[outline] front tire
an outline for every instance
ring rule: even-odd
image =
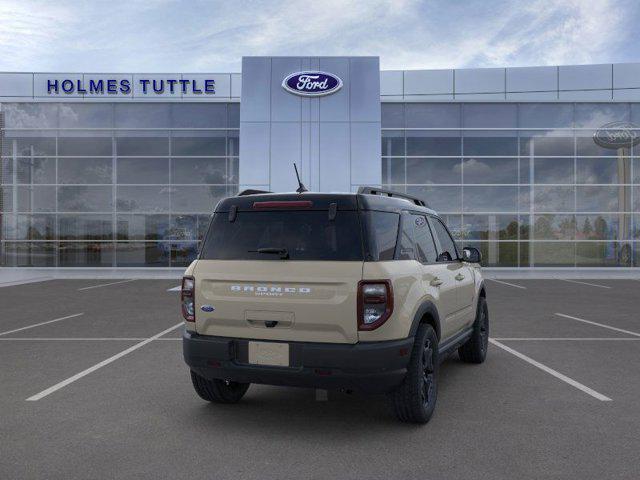
[[[438,338],[432,327],[426,324],[421,324],[417,331],[405,379],[401,385],[389,395],[393,408],[398,419],[403,422],[424,424],[430,420],[436,405],[437,393],[438,347]]]
[[[249,383],[241,383],[233,382],[217,379],[209,380],[199,375],[192,371],[190,371],[193,386],[196,392],[202,399],[215,403],[230,404],[237,403],[244,396],[250,385]]]
[[[479,364],[485,361],[488,347],[489,329],[489,320],[487,303],[485,297],[479,297],[475,322],[474,322],[472,335],[467,342],[458,349],[458,353],[461,360],[467,363],[472,363]]]

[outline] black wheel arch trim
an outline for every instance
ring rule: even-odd
[[[439,315],[436,307],[434,303],[430,301],[424,301],[420,306],[416,312],[413,319],[409,335],[409,337],[414,337],[421,322],[425,315],[428,314],[432,317],[435,325],[436,334],[439,340],[441,339],[441,325]]]

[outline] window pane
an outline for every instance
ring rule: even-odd
[[[112,215],[90,214],[91,215],[82,214],[75,214],[73,215],[59,215],[58,219],[59,225],[59,238],[63,240],[110,240],[113,238]]]
[[[208,229],[211,218],[211,215],[197,215],[198,226],[197,227],[197,239],[200,240],[204,239]]]
[[[226,144],[225,132],[219,133],[211,133],[206,135],[189,137],[175,136],[172,139],[172,155],[205,156],[222,156],[226,155],[225,143]]]
[[[536,215],[533,217],[534,227],[534,238],[545,240],[571,240],[575,239],[576,233],[576,220],[574,215]]]
[[[17,212],[50,212],[55,211],[55,186],[21,186],[17,188]]]
[[[67,184],[108,184],[112,183],[112,158],[58,158],[58,183]]]
[[[460,105],[456,104],[443,104],[435,103],[431,104],[411,103],[405,103],[406,127],[411,128],[460,128]]]
[[[2,103],[2,112],[5,118],[5,126],[8,128],[56,128],[58,125],[58,103],[53,103],[49,104],[45,103]]]
[[[630,211],[630,203],[625,204],[625,200],[630,199],[630,187],[620,186],[578,186],[576,197],[576,211],[593,212]]]
[[[120,156],[167,156],[169,153],[169,141],[168,137],[162,136],[153,136],[141,137],[116,137],[117,149],[117,154]]]
[[[534,182],[540,184],[548,183],[559,184],[574,184],[574,158],[535,158],[534,163]]]
[[[401,230],[399,236],[399,245],[397,257],[398,260],[416,260],[414,242],[414,225],[415,215],[403,214],[401,218]]]
[[[416,257],[417,260],[423,263],[435,263],[437,256],[437,251],[430,227],[425,216],[419,215],[412,215],[409,217],[413,224],[413,235],[415,239]]]
[[[171,126],[170,117],[170,104],[156,103],[139,103],[135,104],[115,103],[115,128],[150,128],[154,127],[163,128],[167,128]]]
[[[117,240],[163,240],[168,237],[169,227],[169,215],[150,215],[130,214],[124,215],[120,213],[117,217]]]
[[[171,243],[165,243],[120,242],[116,244],[116,265],[120,267],[141,267],[145,266],[156,267],[169,267],[169,256],[171,249]]]
[[[576,151],[577,155],[588,156],[618,156],[619,152],[619,149],[605,148],[595,143],[594,138],[595,130],[591,131],[580,131],[576,132]]]
[[[29,184],[55,184],[56,166],[56,162],[55,158],[20,157],[16,159],[17,165],[17,179],[18,183]],[[6,160],[12,162],[11,158]]]
[[[170,209],[170,187],[158,186],[118,186],[116,207],[119,212],[148,212],[153,213],[168,212]]]
[[[172,158],[172,178],[174,184],[223,184],[230,183],[231,178],[227,174],[227,160],[223,158]]]
[[[461,153],[461,139],[458,132],[438,131],[406,131],[407,155],[414,156],[459,156]]]
[[[571,267],[575,265],[575,244],[572,242],[532,242],[530,245],[530,255],[535,266],[550,267],[558,266],[559,267]]]
[[[199,244],[196,242],[180,242],[178,243],[170,243],[170,264],[171,267],[187,267],[196,257],[198,252]]]
[[[513,104],[491,104],[480,103],[476,104],[464,104],[464,127],[469,128],[517,128],[517,105]]]
[[[462,184],[462,171],[461,160],[458,158],[409,158],[406,160],[407,166],[407,183],[412,184],[436,184],[440,183],[449,184]]]
[[[395,213],[371,211],[365,211],[363,215],[365,222],[368,239],[369,254],[370,256],[369,260],[374,261],[380,261],[393,260],[394,256],[398,231],[399,215]]]
[[[169,158],[128,158],[119,157],[117,160],[117,182],[120,184],[169,184]]]
[[[616,215],[608,214],[577,215],[577,238],[587,240],[624,240],[632,238],[631,227],[631,215],[621,213]]]
[[[574,156],[574,138],[567,133],[566,136],[560,136],[552,131],[550,132],[521,132],[520,143],[520,154],[524,156]]]
[[[534,211],[539,212],[571,212],[575,211],[575,187],[556,187],[534,186]]]
[[[240,103],[227,103],[228,113],[228,126],[231,128],[240,128]]]
[[[404,117],[404,104],[400,103],[381,103],[381,116],[382,128],[405,128]]]
[[[575,106],[575,124],[576,128],[585,128],[590,127],[599,128],[608,123],[617,121],[630,122],[630,111],[629,104],[622,103],[618,104],[614,103],[577,103]]]
[[[113,208],[113,195],[111,186],[68,186],[64,187],[58,187],[58,211],[63,212],[110,212]]]
[[[481,265],[487,267],[514,267],[518,266],[518,242],[470,242],[463,245],[477,248],[481,253],[482,257],[482,261]]]
[[[13,187],[7,186],[2,186],[0,189],[0,212],[10,212],[14,210],[13,199]]]
[[[546,104],[536,103],[528,104],[524,103],[519,105],[519,128],[571,128],[573,125],[573,104]]]
[[[630,243],[604,242],[578,242],[576,245],[576,258],[577,266],[588,267],[631,267],[631,261],[632,247]]]
[[[112,156],[112,141],[111,137],[88,137],[59,137],[58,142],[58,155],[65,156],[65,155],[72,156]]]
[[[492,187],[464,186],[464,212],[517,212],[518,208],[518,187]]]
[[[228,130],[227,133],[227,156],[239,156],[239,130]]]
[[[6,136],[2,142],[2,154],[8,156],[14,155],[14,151],[17,156],[44,156],[56,154],[56,140],[53,136],[49,137],[43,136],[19,136],[21,137]],[[24,132],[20,132],[19,135],[24,135]]]
[[[386,131],[382,130],[382,146],[381,151],[383,156],[401,156],[405,155],[404,136],[404,131]]]
[[[517,215],[464,215],[463,220],[462,235],[464,239],[481,240],[518,240],[518,220]],[[451,225],[448,225],[451,230]]]
[[[179,186],[171,187],[172,195],[171,205],[173,212],[177,212],[194,213],[199,212],[208,213],[212,212],[219,201],[227,195],[225,187],[203,186],[183,187]]]
[[[463,176],[465,184],[497,184],[501,183],[518,184],[518,158],[465,158],[463,161]]]
[[[113,243],[95,243],[73,242],[65,243],[63,242],[59,244],[59,266],[64,267],[84,267],[88,266],[95,267],[111,267],[113,262]]]
[[[401,158],[382,158],[382,183],[387,184],[403,184],[407,183],[405,176],[405,159]]]
[[[617,158],[606,157],[602,158],[577,158],[577,183],[628,183],[630,178],[630,159],[627,157]]]
[[[113,106],[109,103],[93,103],[89,104],[75,103],[61,103],[59,113],[59,124],[60,128],[112,128],[112,118]]]
[[[55,215],[50,214],[46,215],[17,215],[17,233],[14,239],[21,240],[55,240]]]
[[[173,127],[178,128],[227,128],[227,104],[223,103],[178,103],[172,105]]]
[[[486,132],[486,136],[481,136],[481,132],[474,132],[472,137],[467,131],[463,140],[463,150],[465,155],[490,156],[507,156],[511,155],[516,156],[518,152],[518,140],[516,136],[498,136],[494,133],[490,132]]]
[[[165,238],[165,240],[198,240],[198,215],[174,215],[171,220],[169,233]]]
[[[419,187],[407,187],[407,193],[426,201],[430,208],[434,209],[440,213],[445,212],[462,212],[462,191],[461,187],[451,186],[421,186]]]
[[[55,266],[56,254],[56,244],[52,242],[39,242],[35,243],[7,243],[3,246],[5,250],[2,262],[3,266],[24,267],[51,267]]]

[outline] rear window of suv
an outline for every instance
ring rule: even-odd
[[[281,260],[281,254],[258,252],[259,249],[285,249],[290,260],[363,261],[363,246],[358,211],[338,211],[334,219],[330,221],[328,211],[293,210],[282,211],[238,212],[234,222],[229,221],[229,214],[224,212],[216,213],[211,222],[201,253],[200,258],[206,260]]]

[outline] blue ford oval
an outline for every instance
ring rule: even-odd
[[[319,71],[304,71],[291,74],[284,79],[282,85],[284,89],[291,93],[302,96],[308,96],[313,97],[327,95],[336,92],[342,87],[343,83],[340,78],[330,73]]]
[[[212,312],[216,309],[213,306],[209,305],[202,305],[201,308],[202,311],[207,312]]]

